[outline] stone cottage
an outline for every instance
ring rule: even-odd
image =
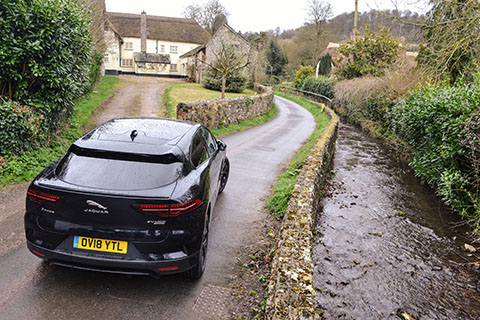
[[[199,46],[206,44],[211,37],[195,20],[191,19],[165,17],[148,15],[144,12],[140,14],[133,14],[106,12],[105,41],[107,46],[104,57],[105,74],[130,74],[175,77],[187,77],[187,59],[180,56]]]
[[[208,64],[214,61],[215,55],[221,47],[223,43],[230,44],[240,53],[240,57],[244,63],[250,62],[248,66],[243,72],[252,79],[255,79],[255,70],[258,53],[256,49],[252,46],[248,40],[231,28],[228,24],[224,23],[215,33],[209,41],[204,45],[199,46],[188,52],[180,56],[181,59],[187,59],[188,71],[189,72],[188,77],[197,82],[202,82]]]

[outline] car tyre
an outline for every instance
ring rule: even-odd
[[[219,194],[223,192],[227,183],[229,175],[229,169],[230,167],[228,158],[225,158],[225,160],[223,164],[220,176],[220,181]]]
[[[196,266],[185,273],[186,277],[193,279],[197,279],[201,278],[205,270],[206,264],[207,253],[208,245],[208,236],[209,230],[208,215],[205,222],[205,225],[202,237],[201,246],[200,248],[197,262],[198,262]]]

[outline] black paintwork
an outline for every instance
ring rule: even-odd
[[[136,274],[148,274],[153,275],[184,272],[197,266],[205,226],[208,222],[219,192],[223,164],[227,161],[225,144],[211,136],[209,145],[201,153],[205,160],[197,166],[192,161],[193,139],[197,134],[207,138],[210,132],[201,125],[175,120],[144,118],[124,118],[111,120],[94,129],[75,142],[63,158],[49,166],[34,179],[29,188],[36,191],[61,198],[55,203],[33,201],[27,197],[26,204],[25,225],[28,248],[37,255],[55,264],[90,270]],[[107,253],[73,248],[73,236],[83,236],[103,239],[128,241],[127,254]],[[183,204],[194,199],[202,199],[202,205],[191,211],[172,216],[163,216],[141,213],[133,207],[137,204]],[[100,204],[104,209],[87,204],[87,200]],[[173,270],[157,270],[170,267],[179,267]]]

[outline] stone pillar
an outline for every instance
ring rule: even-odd
[[[141,26],[140,24],[141,30],[141,51],[142,53],[146,53],[147,49],[147,18],[146,13],[144,10],[141,15]]]

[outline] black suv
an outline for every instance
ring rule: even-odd
[[[28,248],[36,255],[54,264],[82,269],[117,273],[158,275],[185,272],[189,277],[198,278],[204,273],[208,240],[209,222],[217,197],[224,190],[229,174],[229,162],[226,156],[226,144],[215,138],[205,126],[176,120],[145,118],[123,118],[110,120],[94,129],[76,141],[63,158],[49,166],[35,178],[28,190],[26,202],[25,227]]]

